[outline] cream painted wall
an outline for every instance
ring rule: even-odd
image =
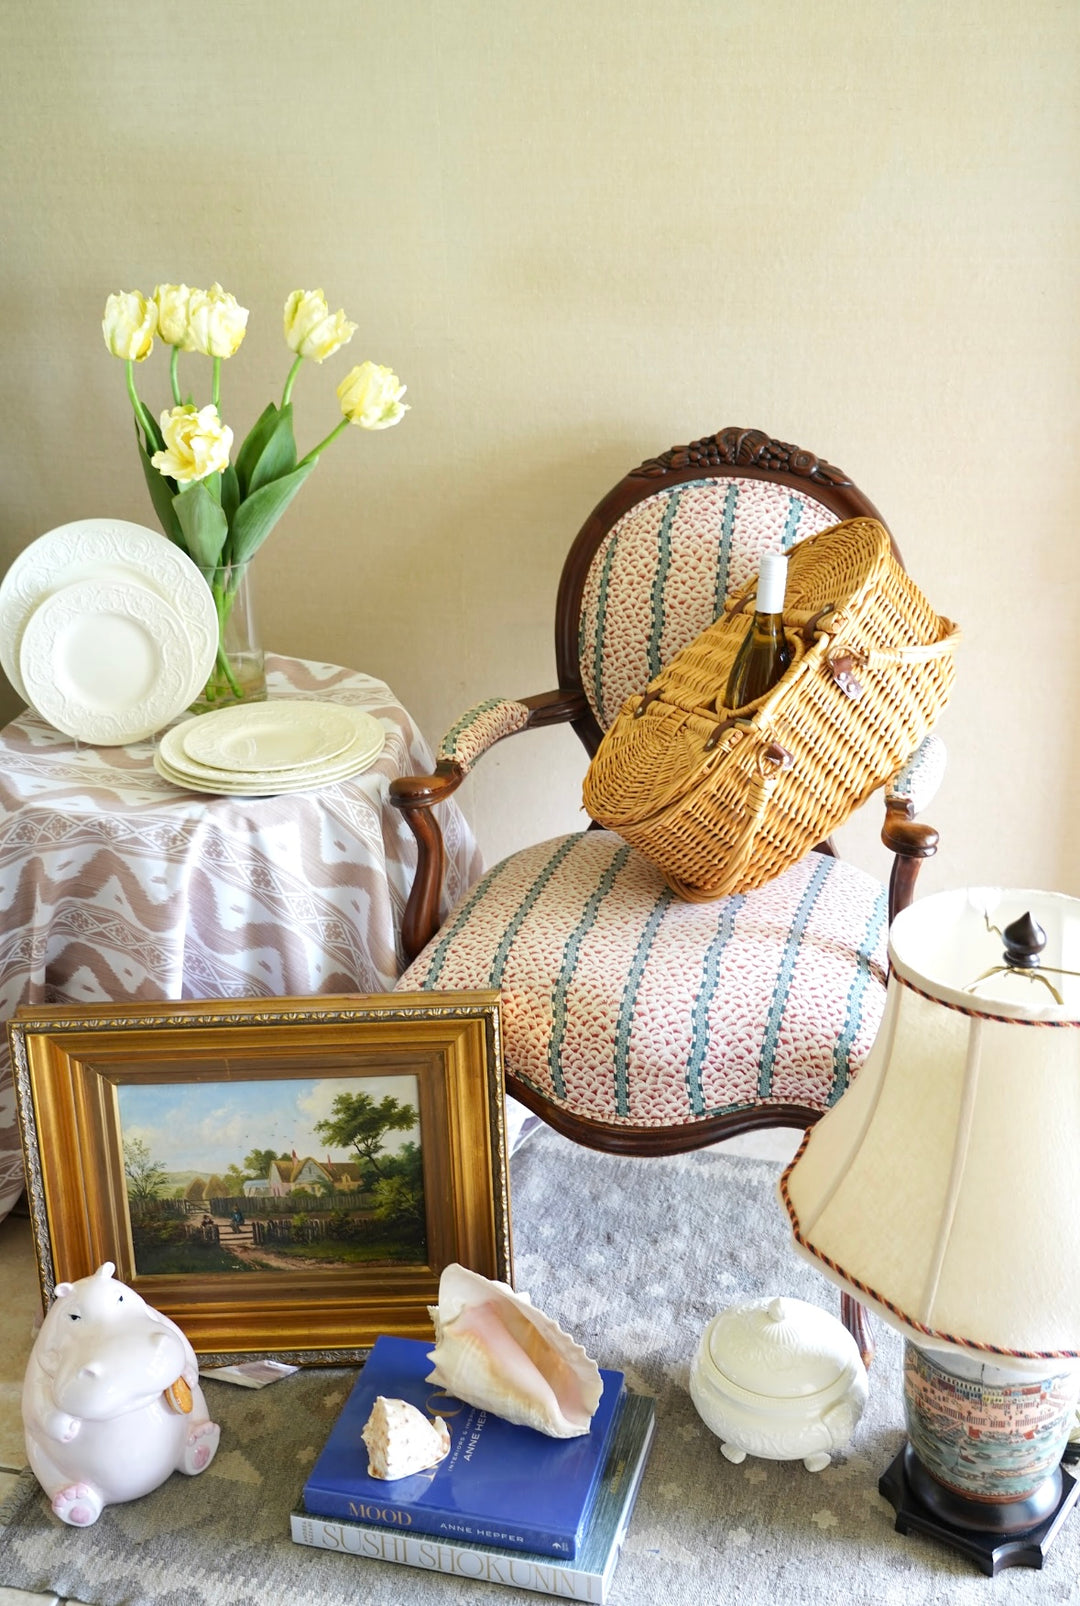
[[[1080,10],[1073,0],[770,0],[367,0],[164,5],[152,0],[7,0],[3,7],[4,366],[0,379],[0,568],[39,533],[76,517],[110,514],[153,523],[134,450],[121,369],[102,345],[98,322],[109,290],[218,279],[251,309],[250,335],[226,372],[222,409],[242,430],[284,380],[279,307],[292,287],[319,285],[361,325],[348,354],[304,373],[296,391],[301,441],[314,443],[336,420],[336,379],[365,355],[393,365],[408,383],[412,413],[384,436],[351,431],[330,452],[259,558],[265,638],[278,650],[360,666],[391,682],[433,740],[472,700],[552,685],[551,609],[562,556],[582,519],[611,483],[644,456],[730,423],[757,425],[843,465],[885,513],[919,582],[967,631],[956,695],[943,723],[952,767],[933,815],[945,842],[924,886],[995,879],[1080,892],[1077,813],[1078,427],[1077,207]],[[568,731],[546,732],[498,747],[460,795],[488,856],[575,824],[584,759]],[[870,869],[881,866],[876,813],[846,831]],[[139,376],[149,401],[165,406],[165,365],[159,351]]]

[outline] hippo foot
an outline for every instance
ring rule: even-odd
[[[96,1521],[103,1507],[103,1503],[97,1493],[86,1483],[77,1483],[63,1488],[52,1499],[52,1509],[55,1515],[66,1524],[83,1527],[91,1525]]]
[[[830,1465],[831,1458],[829,1454],[823,1451],[818,1451],[810,1454],[803,1458],[804,1467],[810,1472],[815,1473],[823,1470]]]
[[[216,1452],[220,1437],[220,1427],[211,1421],[205,1421],[192,1427],[185,1446],[179,1469],[189,1475],[195,1475],[203,1471],[211,1462]]]
[[[721,1444],[721,1452],[728,1461],[736,1465],[740,1464],[746,1459],[747,1453],[745,1449],[733,1443],[725,1442]]]

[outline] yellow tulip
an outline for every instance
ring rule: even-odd
[[[144,361],[153,350],[153,337],[157,328],[157,309],[153,300],[149,300],[137,291],[111,294],[107,299],[102,327],[106,345],[113,355],[124,360]]]
[[[155,452],[151,459],[153,465],[162,475],[174,478],[182,487],[227,468],[233,437],[233,431],[220,420],[216,407],[208,405],[199,410],[188,403],[163,412],[159,420],[166,450]]]
[[[284,309],[284,337],[289,348],[299,356],[320,363],[332,355],[351,339],[358,325],[346,319],[343,309],[331,315],[322,289],[313,291],[296,290],[287,297]]]
[[[193,293],[186,284],[175,285],[161,284],[156,287],[153,296],[157,309],[158,333],[163,342],[188,352],[194,349],[189,323],[189,303]]]
[[[209,291],[191,290],[187,320],[191,342],[190,349],[215,358],[230,358],[243,342],[249,311],[239,306],[234,296],[215,283]]]
[[[407,388],[389,368],[367,361],[352,369],[336,389],[344,417],[361,428],[376,430],[388,428],[400,421],[408,407],[400,401]]]

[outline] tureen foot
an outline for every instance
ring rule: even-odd
[[[830,1465],[831,1458],[829,1454],[821,1451],[809,1454],[803,1458],[803,1465],[809,1472],[818,1472]]]
[[[746,1450],[732,1443],[721,1443],[721,1453],[733,1464],[741,1464],[746,1458],[747,1454]]]

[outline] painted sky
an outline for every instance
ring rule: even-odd
[[[271,1148],[278,1152],[326,1158],[328,1146],[314,1132],[314,1123],[330,1116],[334,1097],[343,1092],[363,1092],[377,1102],[387,1095],[418,1108],[418,1085],[414,1075],[396,1076],[155,1085],[119,1085],[118,1092],[123,1139],[140,1138],[147,1146],[154,1162],[170,1171],[194,1171],[206,1176],[224,1172],[232,1162],[242,1167],[244,1158],[253,1148]],[[420,1142],[419,1126],[410,1131],[387,1133],[385,1149],[393,1153],[409,1141]],[[330,1149],[330,1159],[347,1161],[352,1151]]]

